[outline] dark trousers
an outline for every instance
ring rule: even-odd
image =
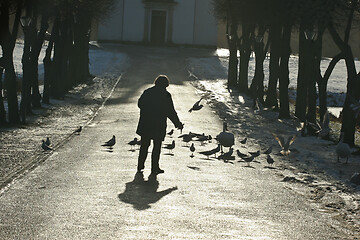
[[[148,149],[150,145],[151,139],[152,138],[146,137],[141,137],[141,143],[139,155],[138,160],[138,170],[140,170],[144,169],[145,160],[146,160],[148,153]],[[155,171],[159,169],[159,161],[162,141],[153,139],[153,148],[151,158],[152,162],[151,163],[151,171]]]

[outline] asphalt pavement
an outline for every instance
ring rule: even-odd
[[[0,196],[0,239],[263,239],[355,239],[351,232],[347,231],[342,224],[333,217],[331,212],[324,211],[300,192],[304,188],[299,188],[299,193],[286,186],[291,183],[282,181],[271,169],[255,163],[248,167],[246,163],[235,161],[230,163],[200,155],[198,151],[211,149],[217,146],[214,140],[203,145],[195,141],[195,156],[191,159],[189,145],[178,138],[181,132],[177,129],[171,137],[166,137],[164,144],[175,140],[176,146],[172,154],[163,148],[160,159],[160,166],[166,172],[155,176],[150,175],[150,153],[143,174],[136,174],[138,150],[130,147],[127,143],[137,136],[135,132],[139,115],[137,101],[143,90],[151,86],[153,81],[158,74],[167,74],[172,82],[168,89],[172,94],[175,107],[181,120],[185,125],[183,133],[193,132],[209,134],[215,136],[222,131],[222,121],[207,105],[199,111],[191,113],[187,112],[200,96],[195,88],[187,81],[186,58],[195,55],[209,56],[212,51],[181,48],[148,48],[136,46],[123,46],[116,49],[128,53],[130,66],[120,78],[119,82],[111,96],[92,121],[84,127],[81,133],[70,138],[67,143],[53,152],[45,162],[12,183]],[[110,138],[116,135],[116,143],[112,149],[100,146]],[[168,132],[175,127],[168,120]]]

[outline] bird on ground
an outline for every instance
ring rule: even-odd
[[[221,149],[223,153],[222,147],[229,147],[229,148],[233,146],[234,144],[234,134],[229,132],[227,132],[227,124],[225,121],[223,124],[223,131],[217,135],[215,139],[218,141],[221,146]]]
[[[189,156],[191,157],[194,157],[194,154],[193,154],[195,150],[195,147],[193,142],[190,147],[190,151],[193,153]]]
[[[74,133],[80,134],[80,133],[82,130],[82,126],[81,126],[75,130]]]
[[[47,146],[50,146],[51,144],[49,137],[47,137],[45,143]]]
[[[247,138],[246,136],[244,139],[240,140],[241,145],[242,144],[246,144]]]
[[[276,140],[277,140],[279,144],[282,149],[280,152],[282,155],[286,156],[290,154],[290,150],[289,148],[292,143],[293,143],[296,138],[296,135],[289,136],[287,142],[285,142],[284,138],[281,136],[279,136],[274,133],[272,133],[272,134]]]
[[[274,160],[268,153],[267,158],[267,163],[271,165],[274,163]]]
[[[183,137],[183,142],[187,143],[186,144],[187,147],[189,145],[187,145],[191,140],[192,142],[192,138],[194,138],[190,135],[186,135],[184,136]]]
[[[138,141],[136,137],[134,139],[129,142],[128,141],[128,145],[132,146],[131,147],[131,149],[138,144]]]
[[[172,151],[175,147],[175,140],[173,140],[171,144],[167,144],[163,147],[169,150],[169,154],[171,152],[172,154]]]
[[[234,156],[232,156],[233,152],[233,148],[231,146],[229,150],[229,151],[224,153],[217,158],[219,159],[226,160],[230,160],[234,159]]]
[[[342,158],[346,158],[346,163],[348,163],[348,159],[351,154],[351,152],[350,148],[348,144],[343,142],[344,140],[344,132],[341,132],[340,139],[340,140],[336,147],[337,160],[339,163],[339,159]]]
[[[240,158],[247,157],[248,155],[240,152],[239,150],[236,150],[237,154]]]
[[[44,151],[54,150],[51,148],[51,147],[46,144],[44,140],[42,140],[42,145],[41,146]]]
[[[114,146],[116,142],[115,137],[115,135],[113,135],[113,137],[109,140],[107,141],[103,144],[100,146],[105,146],[110,147],[110,148]]]
[[[200,103],[203,98],[201,97],[199,101],[198,99],[197,103],[196,101],[190,110],[189,109],[190,114],[192,111],[198,111],[199,110],[204,106],[201,104]]]
[[[260,150],[259,150],[255,152],[249,152],[250,154],[251,155],[255,157],[258,157],[260,154]]]
[[[270,154],[272,151],[273,146],[270,146],[267,150],[262,153],[266,154]]]
[[[199,153],[208,157],[214,154],[216,158],[216,153],[220,151],[221,146],[219,143],[218,146],[216,148],[206,151],[199,152]]]
[[[167,135],[172,136],[174,132],[174,129],[171,129],[167,134]]]
[[[250,164],[254,159],[255,158],[254,155],[252,155],[250,156],[241,158],[246,162],[247,162],[248,166],[250,166]]]

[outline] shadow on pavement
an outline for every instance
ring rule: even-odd
[[[118,195],[119,200],[125,203],[132,204],[136,210],[145,210],[151,207],[150,204],[155,203],[168,194],[177,189],[177,187],[168,188],[168,189],[158,192],[159,183],[155,174],[149,175],[148,180],[145,182],[143,173],[138,172],[135,174],[134,181],[126,183],[126,187],[124,192]]]

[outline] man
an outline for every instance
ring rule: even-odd
[[[140,109],[140,117],[136,133],[141,136],[141,145],[138,160],[138,165],[137,169],[140,173],[144,168],[145,160],[146,160],[150,143],[153,139],[153,144],[151,169],[151,173],[154,174],[164,173],[164,170],[160,169],[159,164],[159,160],[161,149],[161,145],[166,135],[167,119],[168,118],[172,121],[176,128],[182,129],[183,125],[180,121],[174,107],[171,95],[166,89],[169,85],[169,80],[167,76],[163,75],[159,75],[154,82],[155,86],[152,87],[145,90],[138,101],[138,106]]]

